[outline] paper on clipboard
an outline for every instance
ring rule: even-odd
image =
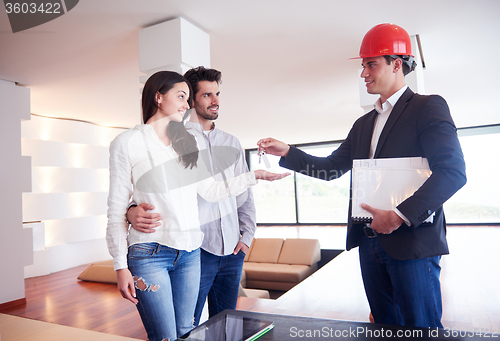
[[[427,179],[431,174],[427,159],[419,157],[413,157],[409,158],[367,159],[353,160],[352,177],[352,217],[355,222],[371,222],[373,217],[369,212],[361,208],[361,203],[365,203],[377,209],[392,210],[407,198],[411,196]]]

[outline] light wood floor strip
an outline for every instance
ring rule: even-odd
[[[50,323],[4,314],[0,314],[0,340],[5,341],[26,341],[30,340],[43,341],[127,341],[138,341],[136,339],[108,334]]]

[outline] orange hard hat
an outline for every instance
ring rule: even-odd
[[[383,23],[375,26],[367,32],[362,41],[359,54],[359,56],[351,59],[355,59],[373,57],[388,55],[400,55],[402,56],[407,55],[413,57],[412,52],[410,36],[402,27],[388,23]]]

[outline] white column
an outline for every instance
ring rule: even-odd
[[[0,304],[17,300],[24,299],[25,295],[24,287],[24,267],[33,263],[33,238],[31,229],[23,229],[22,202],[22,192],[31,192],[31,169],[30,158],[21,156],[21,120],[30,120],[30,89],[17,86],[13,82],[0,80],[0,116],[2,120],[0,127],[0,140],[1,144],[0,155],[2,162],[0,169],[0,186],[2,194],[0,196],[0,215],[2,219],[0,226],[0,272],[2,280],[0,295]]]
[[[421,52],[417,43],[417,39],[416,35],[410,36],[412,43],[412,49],[417,65],[414,71],[410,73],[410,74],[406,76],[406,84],[415,92],[421,94],[425,94],[424,74],[424,70],[423,65],[421,58]]]
[[[169,70],[184,74],[188,69],[199,66],[210,67],[210,42],[208,34],[183,18],[178,18],[145,28],[139,31],[139,53],[140,71],[147,74],[141,78],[141,83],[145,83],[148,77],[154,73],[161,70]]]

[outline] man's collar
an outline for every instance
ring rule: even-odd
[[[193,129],[201,133],[203,133],[204,132],[202,124],[201,124],[197,122],[187,121],[186,123],[186,127],[189,129]],[[211,131],[215,131],[216,129],[215,122],[212,122],[212,127]]]
[[[390,106],[394,107],[396,103],[402,95],[406,90],[409,87],[406,85],[405,84],[402,88],[395,93],[389,98],[386,100],[392,105]]]
[[[380,98],[375,102],[374,107],[377,112],[381,113],[389,109],[390,108],[388,107],[393,108],[402,95],[408,88],[408,87],[409,86],[405,85],[403,87],[396,92],[390,97],[382,104],[381,103]]]

